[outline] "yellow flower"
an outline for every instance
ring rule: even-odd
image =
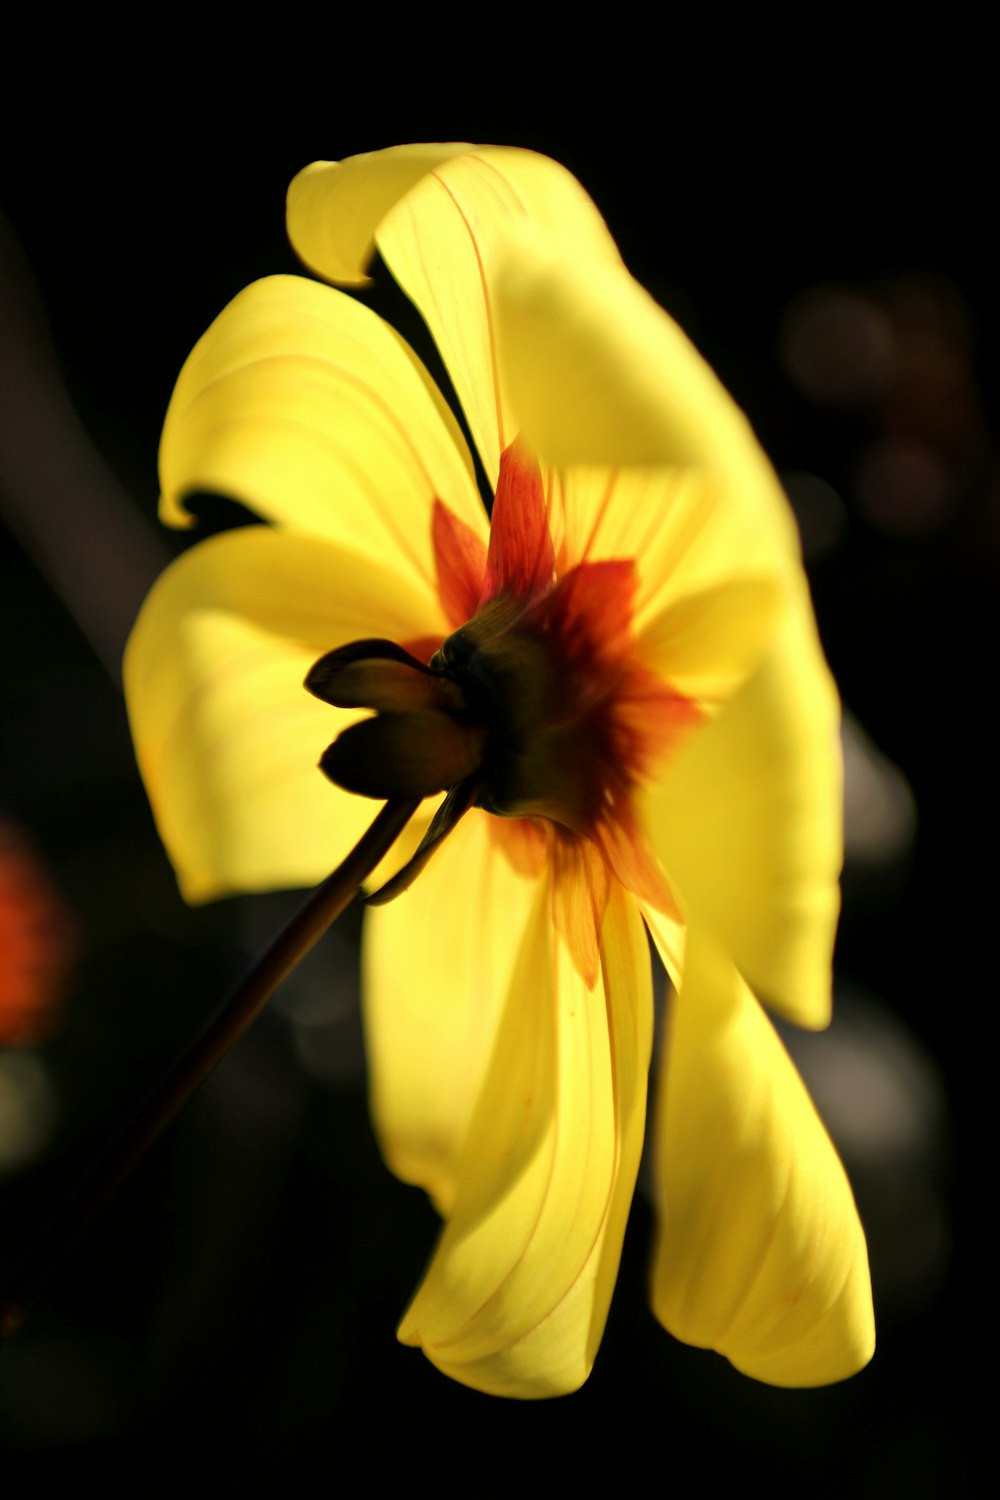
[[[305,169],[289,189],[289,235],[304,261],[329,281],[360,287],[375,247],[428,321],[496,499],[491,535],[465,439],[429,375],[402,339],[355,298],[303,278],[275,277],[248,287],[219,317],[185,363],[166,419],[161,454],[163,520],[187,526],[183,496],[201,489],[236,496],[271,524],[233,531],[196,546],[164,574],[145,605],[127,651],[126,684],[137,753],[161,833],[189,899],[319,881],[368,826],[374,796],[448,794],[408,890],[365,916],[363,978],[375,1124],[392,1170],[429,1190],[446,1220],[436,1251],[399,1331],[451,1377],[488,1392],[527,1397],[569,1392],[586,1380],[603,1331],[643,1143],[653,1016],[647,928],[677,987],[659,1066],[654,1155],[659,1217],[650,1294],[657,1317],[680,1339],[718,1350],[749,1375],[783,1386],[844,1379],[869,1360],[874,1338],[865,1242],[842,1166],[759,1000],[805,1027],[827,1024],[840,851],[838,703],[820,652],[788,506],[745,420],[677,328],[629,276],[593,203],[558,164],[527,151],[452,145],[403,147]],[[383,879],[415,852],[412,838]]]

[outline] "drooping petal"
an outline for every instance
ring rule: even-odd
[[[708,471],[729,481],[732,505],[751,508],[767,537],[790,556],[798,556],[798,542],[791,513],[748,422],[680,328],[619,263],[574,246],[571,241],[522,222],[509,232],[495,277],[496,327],[502,382],[510,394],[524,441],[540,460],[564,468],[575,465],[630,466]]]
[[[359,637],[388,635],[401,640],[427,631],[426,601],[420,588],[328,543],[260,526],[221,535],[190,550],[162,575],[146,601],[130,639],[125,660],[125,690],[138,760],[160,831],[187,899],[198,902],[228,892],[315,883],[332,869],[372,819],[372,804],[339,792],[318,771],[319,758],[333,736],[358,715],[328,707],[306,692],[302,682],[313,663],[329,649]]]
[[[426,372],[399,336],[367,308],[336,290],[295,277],[278,276],[253,284],[232,301],[199,342],[183,368],[168,410],[161,446],[162,519],[177,526],[191,524],[181,502],[192,491],[205,490],[237,498],[267,518],[291,529],[331,540],[437,592],[430,530],[435,497],[485,538],[487,529],[465,442]]]
[[[342,163],[314,163],[293,181],[288,196],[288,226],[293,245],[311,267],[332,280],[357,285],[370,258],[373,238],[392,272],[424,316],[450,374],[491,483],[496,484],[500,453],[517,435],[517,422],[498,383],[493,309],[496,268],[511,223],[530,222],[554,231],[598,261],[618,262],[617,251],[593,203],[569,172],[548,158],[521,149],[444,146],[407,146],[352,158]]]
[[[838,698],[819,650],[803,581],[780,633],[764,661],[716,718],[692,733],[643,801],[646,825],[673,888],[690,919],[706,927],[734,961],[757,997],[798,1023],[818,1029],[828,1023],[830,1011],[830,965],[839,904],[838,881],[843,841]]]
[[[866,1244],[845,1173],[801,1081],[771,1025],[725,955],[703,933],[688,931],[684,978],[673,1008],[660,1079],[656,1127],[656,1177],[661,1210],[652,1277],[653,1310],[671,1333],[689,1343],[718,1350],[745,1374],[778,1386],[816,1386],[844,1379],[866,1365],[874,1349],[874,1329]]]
[[[363,989],[373,1114],[383,1155],[397,1176],[426,1188],[442,1213],[448,1213],[453,1199],[456,1162],[483,1079],[514,964],[538,882],[517,874],[493,844],[487,814],[473,810],[454,828],[410,889],[389,906],[370,908],[366,914],[363,941]]]
[[[523,1397],[547,1397],[575,1389],[586,1379],[603,1332],[642,1144],[651,1016],[648,948],[635,905],[614,882],[602,931],[602,977],[589,993],[562,943],[554,942],[544,886],[525,933],[488,1071],[459,1165],[454,1205],[428,1272],[400,1328],[401,1340],[420,1345],[435,1365],[460,1382],[491,1393]]]

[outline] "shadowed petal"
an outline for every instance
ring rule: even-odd
[[[333,736],[358,714],[329,708],[306,692],[302,682],[314,662],[329,649],[359,637],[389,635],[400,640],[418,636],[429,628],[421,590],[330,544],[257,526],[220,535],[186,553],[161,576],[145,603],[128,644],[124,672],[130,720],[140,767],[160,831],[187,899],[198,902],[228,892],[315,883],[331,870],[372,819],[372,804],[339,792],[318,771],[318,760]]]
[[[769,655],[718,716],[689,738],[642,802],[646,825],[675,893],[691,920],[706,927],[731,957],[757,996],[799,1024],[819,1029],[830,1020],[830,962],[839,903],[838,882],[842,843],[841,767],[838,699],[819,651],[803,583],[793,609]]]
[[[198,343],[182,370],[168,410],[161,446],[162,518],[175,526],[191,523],[181,504],[185,494],[200,489],[238,498],[265,517],[292,529],[335,541],[436,592],[431,535],[432,508],[436,497],[485,538],[487,529],[464,440],[425,371],[399,336],[367,308],[334,289],[286,275],[254,283],[233,301]]]
[[[352,158],[342,163],[317,163],[301,172],[288,191],[288,227],[293,244],[309,265],[331,280],[354,284],[362,280],[374,238],[391,271],[424,316],[450,374],[491,483],[496,484],[500,453],[516,437],[517,427],[497,379],[493,299],[497,261],[511,223],[531,222],[556,231],[596,259],[618,261],[613,242],[593,203],[569,172],[548,158],[520,149],[443,146],[407,146]]]
[[[867,1364],[875,1344],[866,1244],[846,1176],[805,1089],[770,1024],[725,955],[699,931],[689,930],[683,984],[674,1001],[659,1088],[656,1128],[656,1180],[662,1209],[652,1277],[653,1310],[671,1333],[689,1343],[718,1350],[746,1375],[781,1386],[816,1386],[844,1379]]]
[[[367,908],[363,936],[363,988],[373,1114],[383,1155],[397,1176],[426,1188],[443,1214],[449,1211],[453,1197],[455,1165],[481,1085],[521,939],[538,882],[517,875],[492,842],[487,815],[474,809],[450,833],[411,888],[390,905]]]
[[[457,1380],[489,1393],[523,1397],[551,1396],[578,1388],[589,1373],[605,1323],[641,1151],[651,1018],[648,948],[635,904],[614,883],[602,932],[602,975],[589,993],[561,942],[553,942],[547,890],[542,887],[519,953],[490,1064],[458,1169],[454,1205],[424,1282],[401,1324],[400,1339],[420,1345],[434,1364]]]

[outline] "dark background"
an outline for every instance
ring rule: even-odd
[[[61,1003],[0,1057],[0,1112],[16,1093],[26,1144],[0,1181],[0,1265],[15,1263],[77,1173],[296,903],[288,897],[248,898],[190,912],[180,903],[136,774],[114,667],[126,625],[161,563],[189,542],[156,530],[155,447],[172,384],[190,347],[226,301],[255,276],[297,267],[282,231],[284,188],[301,165],[405,140],[463,138],[531,146],[564,161],[596,199],[633,271],[684,325],[751,418],[799,510],[822,637],[847,705],[883,758],[861,751],[837,966],[842,1022],[800,1061],[848,1163],[869,1234],[881,1343],[871,1368],[839,1388],[791,1394],[748,1383],[717,1357],[674,1344],[647,1312],[644,1284],[650,1210],[637,1194],[606,1337],[588,1386],[558,1403],[496,1402],[450,1384],[392,1334],[435,1238],[434,1213],[382,1167],[367,1122],[355,989],[356,921],[349,915],[156,1147],[44,1293],[32,1317],[0,1354],[0,1434],[6,1472],[22,1483],[89,1475],[125,1495],[297,1493],[319,1482],[358,1488],[429,1482],[442,1494],[495,1495],[593,1476],[606,1457],[623,1483],[652,1463],[656,1484],[738,1482],[780,1493],[935,1496],[971,1492],[975,1430],[967,1354],[983,1316],[975,1253],[987,1231],[981,1168],[971,1155],[985,1119],[978,1068],[992,894],[987,856],[996,742],[984,729],[999,555],[995,258],[986,228],[994,189],[968,99],[956,115],[933,108],[925,71],[876,65],[820,82],[800,68],[765,124],[754,89],[723,95],[714,74],[632,100],[626,78],[540,69],[514,56],[477,81],[471,57],[409,67],[338,58],[335,82],[185,90],[104,91],[21,115],[6,128],[0,199],[17,243],[3,249],[4,375],[0,405],[0,819],[29,840],[61,900],[63,944],[72,955]],[[417,321],[380,271],[372,301],[434,361]],[[47,336],[92,449],[74,431],[43,350]],[[234,519],[226,505],[205,503],[205,531]]]

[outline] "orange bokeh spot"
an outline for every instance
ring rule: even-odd
[[[25,837],[12,825],[0,824],[0,1046],[30,1045],[48,1038],[56,1027],[75,945],[73,922]]]

